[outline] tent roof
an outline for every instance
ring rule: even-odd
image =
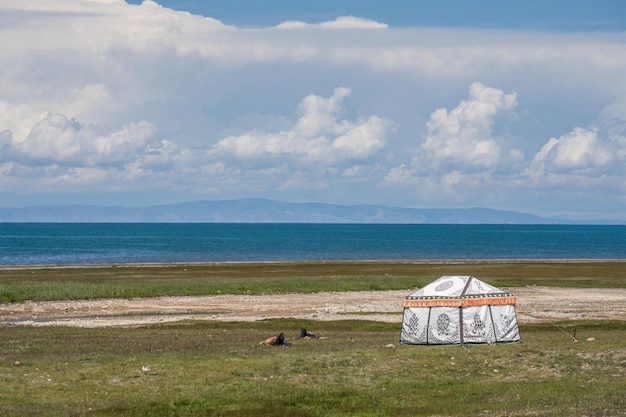
[[[443,276],[411,294],[405,297],[408,300],[432,299],[465,298],[500,297],[512,297],[511,293],[502,290],[488,284],[472,276]]]

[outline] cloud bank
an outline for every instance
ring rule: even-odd
[[[241,29],[208,17],[170,10],[150,0],[134,6],[121,1],[60,0],[55,2],[6,0],[0,7],[0,188],[6,207],[27,201],[62,202],[69,194],[77,201],[97,193],[122,206],[129,196],[146,204],[201,199],[264,197],[293,201],[319,201],[345,204],[370,203],[416,207],[482,206],[547,214],[625,218],[626,200],[626,34],[611,32],[557,32],[391,27],[381,22],[346,15],[323,23],[288,21],[271,28]]]

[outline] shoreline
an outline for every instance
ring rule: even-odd
[[[604,263],[626,263],[626,258],[521,258],[485,258],[475,259],[460,258],[456,259],[417,259],[345,260],[285,260],[243,261],[223,261],[189,262],[180,261],[166,262],[139,262],[119,263],[115,262],[86,264],[12,264],[0,265],[0,270],[56,269],[132,267],[139,267],[162,268],[184,266],[240,265],[251,265],[286,264],[290,265],[305,264],[409,264],[421,265],[440,264],[446,265],[481,264],[539,264],[543,263],[552,264]]]

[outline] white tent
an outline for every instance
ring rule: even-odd
[[[515,309],[516,300],[512,294],[487,284],[472,276],[443,276],[406,297],[403,303],[403,318],[400,344],[456,344],[518,342],[520,338]]]

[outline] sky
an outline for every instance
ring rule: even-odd
[[[422,208],[457,208],[484,207],[575,219],[626,219],[626,2],[567,0],[518,2],[445,0],[368,2],[352,0],[289,1],[129,0],[3,0],[0,4],[0,166],[0,207],[82,204],[136,206],[255,197],[291,202],[317,202],[347,205],[364,204]]]

